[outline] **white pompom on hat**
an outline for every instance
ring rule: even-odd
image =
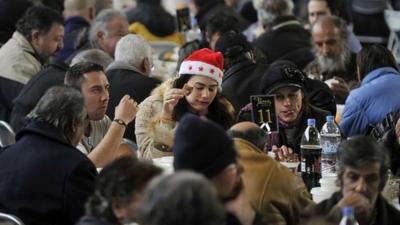
[[[186,75],[184,74],[195,75],[206,76],[217,81],[219,87],[221,88],[223,73],[224,58],[221,52],[215,52],[207,48],[205,48],[195,51],[184,60],[181,64],[179,71],[179,76]]]

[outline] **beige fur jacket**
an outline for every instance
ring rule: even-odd
[[[172,156],[173,154],[171,150],[175,133],[176,127],[178,123],[173,121],[166,123],[161,121],[161,115],[163,104],[164,93],[171,88],[174,81],[174,79],[170,79],[161,84],[160,86],[153,90],[152,94],[143,101],[139,106],[139,110],[136,116],[135,125],[135,132],[138,149],[138,157],[147,159],[160,158],[166,156]],[[226,98],[221,98],[222,103],[227,107],[229,112],[233,117],[234,113],[234,109],[231,103]]]

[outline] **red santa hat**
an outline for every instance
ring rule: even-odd
[[[187,74],[194,75],[199,75],[208,77],[217,81],[219,87],[221,87],[223,72],[222,73],[224,61],[223,56],[221,52],[215,52],[207,48],[205,48],[195,51],[184,60],[181,64],[179,71],[179,76]]]

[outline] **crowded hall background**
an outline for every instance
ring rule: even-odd
[[[0,0],[0,225],[300,225],[324,224],[400,225],[400,0]]]

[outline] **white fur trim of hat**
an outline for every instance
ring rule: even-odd
[[[223,74],[222,70],[223,68],[223,55],[219,52],[215,52],[207,48],[203,48],[194,52],[184,60],[181,64],[179,71],[180,76],[185,74],[205,76],[217,81],[219,87],[221,87]]]

